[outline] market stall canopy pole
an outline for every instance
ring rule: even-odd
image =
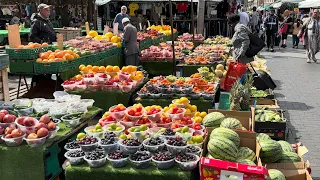
[[[191,0],[191,16],[192,20],[191,29],[193,37],[192,36],[192,41],[194,44],[194,34],[195,36],[194,27],[194,9],[192,8],[194,8],[193,4],[193,0]]]
[[[205,8],[205,0],[199,0],[197,12],[197,32],[198,34],[202,34],[203,36],[204,32],[204,24]]]
[[[171,74],[175,75],[176,71],[176,64],[175,53],[174,42],[174,38],[173,25],[173,21],[172,6],[172,2],[173,1],[169,0],[169,5],[170,17],[171,33],[172,48],[173,56],[173,73]]]

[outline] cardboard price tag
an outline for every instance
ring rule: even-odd
[[[60,50],[63,50],[63,34],[57,34],[57,43]]]
[[[118,35],[118,29],[119,23],[115,23],[113,29],[113,31],[114,35]]]
[[[17,48],[20,44],[21,46],[21,42],[20,35],[19,26],[17,25],[9,25],[8,28],[8,39],[10,48]]]
[[[90,30],[89,28],[89,24],[90,23],[86,22],[85,23],[86,34],[88,35]]]

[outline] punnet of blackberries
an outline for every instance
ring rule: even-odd
[[[176,138],[172,138],[168,139],[167,144],[174,146],[185,146],[188,144],[180,137],[174,137]]]
[[[131,160],[136,161],[142,161],[147,160],[151,158],[151,156],[148,152],[144,151],[139,151],[131,155]]]
[[[66,144],[66,148],[71,149],[79,149],[80,147],[77,141],[71,141]]]
[[[154,160],[159,161],[167,161],[173,159],[174,159],[174,155],[171,153],[167,151],[167,152],[160,151],[156,153],[153,157]]]
[[[122,143],[127,146],[140,146],[141,144],[138,139],[125,139],[125,141],[124,139]]]
[[[67,156],[72,157],[81,157],[85,156],[85,153],[83,151],[79,150],[74,150],[76,151],[70,151],[67,155]]]
[[[164,132],[163,135],[168,136],[173,136],[177,133],[175,132],[171,129],[167,128]]]
[[[119,150],[117,150],[117,151],[109,153],[108,156],[110,159],[114,159],[114,160],[126,158],[129,156],[125,154],[121,151]]]
[[[196,156],[191,154],[180,153],[182,154],[178,154],[176,157],[176,160],[182,162],[188,162],[195,161],[196,160]]]
[[[98,160],[106,157],[105,153],[101,151],[91,151],[93,152],[89,152],[89,153],[85,155],[85,158],[89,160]]]
[[[157,137],[154,137],[150,138],[151,139],[147,142],[146,143],[147,145],[152,146],[160,145],[164,143],[164,142],[161,138]]]
[[[88,137],[84,137],[83,139],[78,140],[78,144],[83,145],[87,145],[96,143],[98,141],[97,138],[90,136],[86,136]]]

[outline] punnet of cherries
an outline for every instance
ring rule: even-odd
[[[163,134],[163,135],[168,136],[173,136],[177,133],[176,132],[169,128],[167,128]]]
[[[167,161],[175,158],[173,154],[167,151],[166,152],[162,151],[158,152],[153,156],[153,158],[154,160],[159,161]]]
[[[97,138],[90,136],[86,136],[88,137],[84,137],[84,138],[77,141],[78,144],[83,145],[87,145],[96,143],[98,141]]]
[[[196,160],[196,156],[191,154],[187,154],[181,153],[182,154],[178,154],[176,157],[176,160],[182,162],[186,162],[195,161]]]
[[[101,159],[106,157],[105,153],[102,151],[91,151],[93,152],[89,152],[89,153],[85,155],[85,158],[89,160],[96,160]]]
[[[124,139],[122,143],[127,146],[139,146],[142,144],[138,141],[140,140],[134,139],[125,139],[125,141]]]
[[[70,157],[81,157],[85,156],[85,152],[80,150],[76,150],[76,151],[69,152],[67,155]]]
[[[77,141],[71,141],[66,144],[66,148],[71,149],[79,149],[80,147]]]
[[[167,144],[174,146],[185,146],[188,144],[180,137],[174,137],[176,138],[172,138],[168,139]]]
[[[150,138],[150,139],[146,144],[150,146],[154,146],[159,145],[164,143],[164,142],[161,138],[157,137],[154,137]]]
[[[139,151],[131,155],[131,160],[136,161],[142,161],[147,160],[151,158],[151,156],[148,152],[144,151]]]
[[[117,151],[109,153],[108,156],[110,159],[114,159],[114,160],[126,158],[129,156],[125,154],[121,151],[117,150]]]
[[[108,132],[107,134],[106,132],[104,139],[101,139],[101,144],[104,145],[112,144],[116,143],[116,138],[115,140],[116,136],[113,132]]]

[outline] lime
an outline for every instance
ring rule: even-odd
[[[118,137],[121,139],[127,139],[127,136],[124,134],[122,134]]]
[[[203,142],[203,137],[199,135],[195,136],[193,136],[192,138],[192,142],[193,141],[197,143],[199,143]]]
[[[184,133],[189,131],[189,130],[188,126],[184,126],[182,129],[183,134]]]
[[[102,126],[98,123],[97,125],[96,123],[95,129],[102,129]]]
[[[77,139],[81,139],[85,137],[87,135],[84,133],[80,133],[77,135]]]
[[[114,130],[110,127],[108,127],[107,130],[111,131]]]
[[[115,123],[114,123],[110,124],[109,128],[110,127],[115,130],[117,127]]]
[[[121,131],[122,129],[122,127],[118,127],[117,126],[116,131]]]
[[[176,131],[177,132],[181,133],[182,131],[182,129],[181,128],[177,128]]]
[[[140,128],[137,128],[133,131],[136,132],[140,132]]]
[[[135,132],[136,128],[134,127],[130,127],[132,128],[129,128],[130,133],[131,132]]]
[[[102,132],[104,130],[101,129],[97,129],[96,132]]]
[[[147,130],[147,126],[145,125],[141,125],[140,128],[141,131],[143,131]]]
[[[194,142],[190,140],[186,143],[189,144],[194,144]]]

